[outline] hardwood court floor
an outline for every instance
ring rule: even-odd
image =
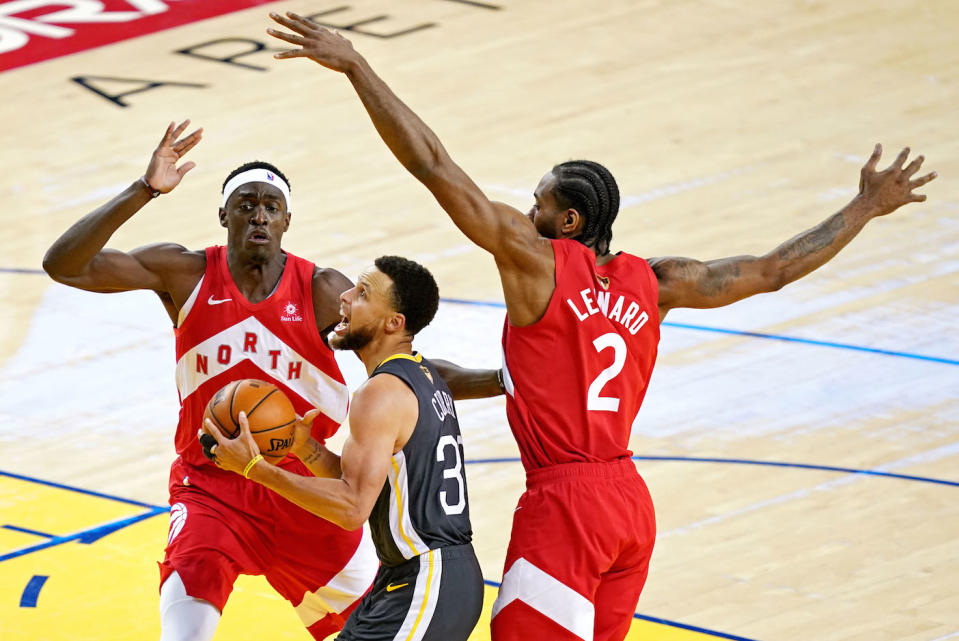
[[[242,11],[0,73],[0,194],[7,209],[7,242],[0,264],[0,446],[0,639],[154,638],[157,634],[155,561],[162,556],[167,478],[176,413],[171,334],[161,307],[151,294],[94,295],[55,285],[36,271],[46,248],[68,225],[139,177],[167,122],[189,116],[207,132],[191,156],[198,166],[175,192],[149,205],[116,234],[110,246],[126,249],[161,239],[196,247],[225,241],[215,219],[220,182],[233,167],[252,158],[271,160],[291,177],[296,207],[286,248],[353,277],[377,255],[397,252],[428,264],[448,301],[417,343],[422,352],[478,366],[496,366],[502,314],[499,285],[491,259],[466,241],[383,147],[345,79],[305,61],[274,62],[264,50],[225,63],[213,61],[266,44],[267,10],[294,10],[342,27],[394,89],[435,129],[455,158],[491,196],[526,209],[536,182],[553,163],[580,156],[603,161],[618,178],[623,197],[613,246],[646,256],[681,255],[704,258],[763,253],[841,207],[855,192],[860,166],[876,141],[885,144],[885,165],[904,144],[924,154],[941,177],[924,190],[930,200],[871,223],[832,264],[779,292],[713,311],[676,311],[666,320],[658,365],[631,443],[657,506],[659,540],[631,638],[668,639],[687,635],[771,641],[795,639],[939,641],[959,637],[959,334],[956,330],[959,307],[959,149],[954,106],[959,100],[959,8],[951,2],[823,2],[490,0],[499,9],[449,0],[289,1]],[[461,403],[476,543],[487,580],[499,581],[511,511],[524,483],[500,400]],[[257,578],[239,582],[216,639],[305,638],[293,615]],[[70,80],[78,76],[176,82],[127,96],[124,109]],[[121,93],[137,85],[98,79],[105,93]],[[362,377],[349,354],[341,360],[354,386]],[[23,555],[18,550],[70,540]]]

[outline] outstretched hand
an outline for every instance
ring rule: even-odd
[[[177,168],[176,163],[199,142],[202,137],[202,128],[196,130],[182,139],[178,139],[190,123],[189,118],[178,125],[171,122],[158,146],[154,151],[144,177],[150,187],[162,193],[168,193],[177,186],[184,175],[195,167],[195,162],[189,161]]]
[[[882,154],[882,146],[877,144],[872,154],[862,169],[859,188],[859,197],[868,203],[875,216],[886,215],[911,202],[924,202],[927,195],[914,193],[914,190],[937,178],[937,172],[932,172],[913,179],[924,159],[920,154],[907,165],[903,166],[911,151],[908,147],[903,149],[889,167],[882,171],[877,171],[876,167]]]
[[[286,33],[273,28],[268,28],[267,33],[276,38],[300,47],[300,49],[290,49],[274,54],[274,58],[279,59],[306,57],[334,71],[345,72],[359,58],[359,54],[354,50],[351,42],[336,31],[331,31],[306,18],[292,12],[287,12],[285,16],[272,12],[269,16],[277,23],[295,32],[295,34]]]
[[[240,434],[235,438],[231,439],[221,433],[210,419],[205,419],[198,437],[204,434],[211,436],[217,443],[209,448],[214,463],[220,468],[242,474],[249,463],[260,451],[251,434],[246,413],[241,411],[238,416],[238,421],[240,425]]]

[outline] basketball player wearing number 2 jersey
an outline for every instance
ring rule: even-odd
[[[240,413],[241,435],[227,440],[208,419],[203,438],[215,438],[211,451],[218,466],[243,475],[346,529],[356,529],[368,518],[381,565],[372,590],[348,619],[338,639],[345,641],[466,641],[478,619],[483,601],[483,579],[472,545],[462,440],[451,394],[432,363],[413,351],[412,337],[433,318],[438,304],[438,290],[431,274],[417,263],[397,256],[384,256],[358,278],[356,287],[342,294],[343,320],[334,329],[329,342],[336,349],[352,349],[365,365],[370,378],[356,391],[350,410],[350,435],[336,466],[312,469],[318,478],[301,477],[263,462],[244,415]],[[334,456],[321,445],[298,431],[295,447],[309,467],[316,454]]]
[[[269,29],[270,35],[300,47],[274,55],[278,58],[309,58],[348,77],[383,140],[398,159],[429,190],[461,231],[494,256],[503,287],[507,313],[503,343],[508,419],[521,451],[529,482],[516,510],[500,594],[493,609],[492,634],[494,641],[535,638],[601,640],[625,638],[647,573],[655,532],[652,503],[627,449],[631,426],[642,401],[655,360],[660,320],[674,307],[720,307],[752,295],[775,290],[823,265],[853,238],[869,220],[926,198],[912,191],[936,177],[934,172],[914,179],[923,157],[904,165],[909,153],[906,148],[886,171],[875,171],[882,149],[877,146],[861,173],[859,194],[841,211],[761,257],[742,256],[705,262],[682,258],[643,259],[610,250],[613,222],[619,207],[619,191],[613,176],[597,162],[573,161],[557,165],[542,178],[534,193],[535,203],[527,216],[504,204],[491,202],[449,156],[438,138],[385,84],[345,38],[293,13],[270,16],[295,34]]]

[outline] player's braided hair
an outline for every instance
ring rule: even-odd
[[[245,171],[253,169],[264,169],[277,175],[284,180],[292,193],[292,186],[288,178],[276,167],[270,163],[264,161],[254,160],[256,161],[247,162],[233,170],[225,179],[221,187],[221,193],[225,188],[228,182],[235,176]]]
[[[576,160],[562,163],[553,167],[552,172],[556,178],[555,195],[559,207],[576,209],[586,220],[582,233],[576,239],[585,245],[596,249],[598,255],[608,254],[612,235],[612,225],[617,215],[619,207],[619,192],[617,184],[611,173],[602,164],[585,160]]]
[[[439,296],[438,287],[431,273],[423,266],[415,262],[399,256],[381,256],[374,261],[375,267],[392,279],[393,283],[392,291],[394,308],[406,317],[406,328],[413,336],[431,322],[438,308]]]

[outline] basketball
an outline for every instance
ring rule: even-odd
[[[255,379],[245,379],[228,383],[211,398],[204,412],[204,420],[209,418],[227,438],[235,438],[241,433],[237,415],[242,411],[246,413],[252,436],[265,459],[272,464],[284,458],[292,445],[296,418],[296,414],[292,404],[286,395],[273,384]]]

